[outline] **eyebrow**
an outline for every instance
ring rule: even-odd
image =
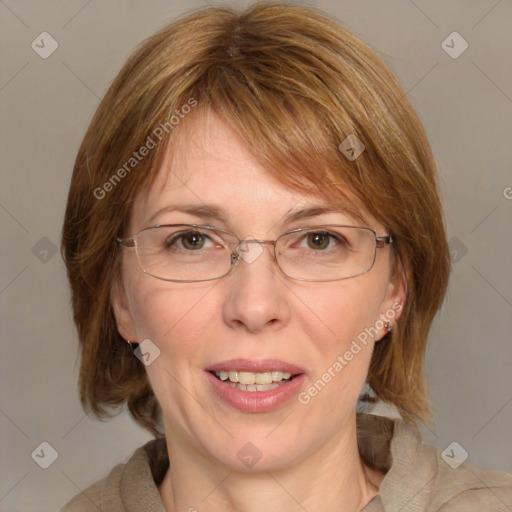
[[[220,222],[227,226],[228,222],[224,210],[213,205],[204,205],[174,205],[165,207],[159,210],[147,220],[150,224],[155,218],[164,213],[169,213],[175,211],[192,215],[204,219],[212,219]],[[338,213],[347,214],[351,216],[350,212],[345,209],[339,207],[323,206],[318,205],[289,212],[282,218],[281,223],[287,223],[299,220],[307,219],[327,213]]]

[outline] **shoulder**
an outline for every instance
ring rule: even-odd
[[[468,489],[453,497],[440,508],[434,510],[438,512],[479,512],[483,511],[490,512],[509,512],[512,508],[512,485],[504,486],[475,489]]]
[[[381,509],[386,511],[411,510],[426,512],[507,512],[512,509],[512,475],[497,471],[482,471],[467,460],[457,460],[459,451],[465,455],[462,450],[457,450],[457,444],[452,450],[441,452],[440,448],[423,442],[416,431],[401,420],[362,414],[358,418],[358,437],[360,453],[365,462],[374,468],[386,473],[380,487],[377,501],[381,502]]]
[[[501,471],[483,471],[468,461],[451,465],[445,461],[450,461],[454,451],[442,453],[439,448],[428,445],[435,454],[438,466],[438,470],[432,490],[431,499],[431,510],[442,512],[469,512],[474,511],[503,512],[512,510],[512,475]]]
[[[108,475],[88,487],[79,493],[60,509],[60,512],[98,512],[98,510],[111,510],[104,507],[105,498],[107,494],[116,495],[120,496],[120,485],[126,464],[119,464],[112,469]],[[116,511],[122,509],[111,509]]]
[[[396,433],[392,443],[392,456],[396,462],[411,491],[410,496],[411,504],[416,501],[423,502],[428,512],[464,512],[479,511],[498,512],[512,510],[512,475],[504,472],[480,470],[468,460],[464,460],[467,454],[459,458],[455,448],[441,452],[439,447],[422,442],[418,435],[398,420],[395,424]]]
[[[116,465],[108,475],[94,483],[79,493],[60,509],[60,512],[96,512],[100,511],[117,512],[125,512],[125,506],[129,504],[137,506],[139,500],[143,499],[149,502],[160,505],[160,499],[156,481],[161,480],[167,468],[168,462],[166,452],[165,439],[155,439],[138,448],[126,463]]]

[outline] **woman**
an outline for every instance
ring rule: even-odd
[[[352,511],[487,510],[512,507],[512,477],[504,473],[480,471],[469,463],[447,465],[437,448],[420,443],[417,422],[430,420],[422,367],[429,326],[442,301],[449,275],[449,260],[434,160],[420,121],[395,78],[376,54],[348,31],[317,12],[297,6],[262,3],[240,14],[226,9],[205,9],[178,20],[145,42],[124,66],[100,105],[76,158],[61,243],[71,285],[74,314],[81,345],[80,400],[100,417],[126,402],[135,420],[156,436],[125,463],[68,503],[63,511],[102,510],[336,510]],[[398,410],[401,420],[355,412],[363,387]]]

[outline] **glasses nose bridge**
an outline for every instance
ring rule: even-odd
[[[274,240],[254,239],[247,238],[240,241],[236,249],[236,253],[243,252],[245,252],[240,249],[242,248],[244,244],[255,243],[263,245],[264,244],[269,245],[267,244],[273,245],[275,250],[275,248],[277,241],[278,240]]]
[[[251,239],[248,238],[244,239],[239,242],[239,246],[240,246],[245,243],[252,243],[265,244],[269,244],[276,245],[274,244],[278,241],[276,240],[271,240],[255,239]]]
[[[255,243],[259,245],[272,245],[273,247],[272,255],[273,259],[276,259],[276,254],[275,249],[277,240],[273,240],[255,239],[247,238],[239,241],[238,245],[235,250],[231,255],[231,263],[233,264],[243,258],[241,258],[242,253],[249,251],[243,249],[245,244]]]

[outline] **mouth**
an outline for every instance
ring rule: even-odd
[[[216,372],[210,372],[219,380],[235,389],[242,391],[254,392],[269,391],[292,381],[298,374],[293,374],[290,372],[284,372],[276,370],[255,373],[251,372],[235,370],[224,370]]]
[[[306,382],[306,373],[302,368],[279,360],[262,360],[234,359],[205,368],[214,392],[224,403],[241,411],[254,413],[261,412],[269,412],[277,409],[289,402],[300,390]]]

